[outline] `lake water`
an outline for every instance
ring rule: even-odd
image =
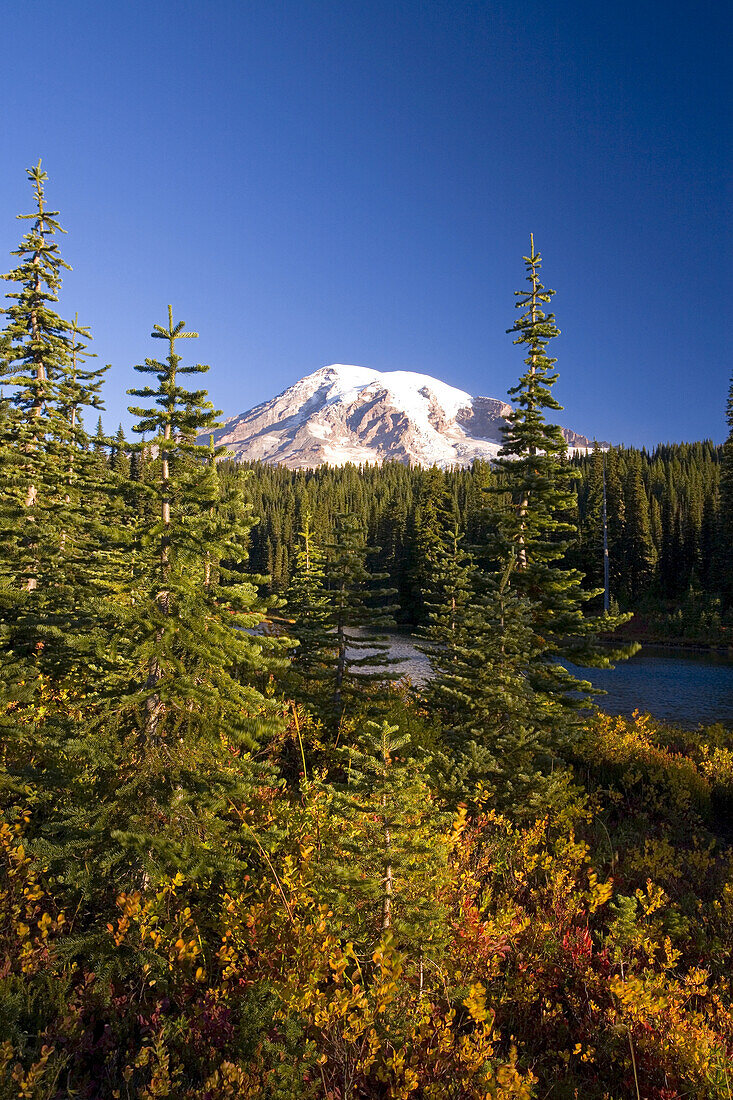
[[[597,697],[598,706],[607,713],[628,715],[635,709],[650,713],[657,718],[690,727],[718,722],[733,727],[733,660],[724,656],[687,650],[674,650],[648,645],[627,661],[619,662],[614,670],[568,668],[574,673],[606,691],[606,695]],[[430,675],[427,658],[417,650],[415,637],[401,633],[390,635],[392,655],[404,658],[399,670],[419,685]]]

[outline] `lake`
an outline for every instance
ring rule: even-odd
[[[650,713],[657,718],[690,727],[718,722],[733,727],[733,659],[721,655],[647,645],[629,660],[621,662],[612,670],[582,669],[567,665],[572,672],[606,691],[606,695],[597,697],[598,706],[607,713],[629,715],[635,709]],[[417,650],[414,636],[403,633],[389,635],[392,656],[404,658],[399,670],[419,685],[429,676],[429,667],[426,657]]]

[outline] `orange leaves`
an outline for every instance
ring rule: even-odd
[[[119,947],[123,943],[132,924],[136,920],[141,908],[141,894],[137,892],[131,895],[122,894],[117,897],[117,906],[122,909],[122,915],[118,920],[116,929],[111,923],[107,923],[107,929],[113,937],[115,945]]]
[[[54,940],[65,929],[66,919],[64,912],[56,909],[53,900],[48,894],[42,879],[43,869],[26,851],[21,838],[28,815],[22,815],[22,819],[12,824],[6,821],[0,822],[0,857],[2,864],[0,891],[0,949],[4,958],[4,967],[8,972],[19,969],[25,975],[34,975],[46,965],[48,954]]]
[[[167,968],[171,972],[180,968],[188,974],[191,968],[200,958],[202,951],[202,943],[190,906],[177,904],[177,889],[185,883],[184,876],[179,873],[171,879],[163,883],[154,896],[146,899],[138,890],[130,894],[122,892],[117,899],[117,905],[123,911],[115,926],[111,923],[106,924],[117,948],[126,943],[131,947],[154,952],[158,959],[166,958]],[[205,975],[205,968],[197,966],[195,980],[202,981],[200,974]]]
[[[623,768],[626,784],[632,784],[642,780],[645,775],[663,790],[665,798],[672,800],[679,811],[683,811],[691,805],[701,807],[708,806],[710,800],[711,784],[703,769],[697,766],[690,757],[659,746],[655,741],[653,719],[636,711],[631,719],[600,714],[588,726],[586,742],[583,748],[584,756],[597,767],[615,765]]]
[[[471,985],[468,996],[462,1001],[463,1005],[467,1008],[472,1019],[477,1023],[483,1023],[488,1019],[489,1015],[486,1006],[486,987],[480,982],[476,982]]]
[[[444,1100],[448,1081],[455,1100],[523,1100],[550,1092],[599,1100],[605,1095],[634,1095],[634,1071],[648,1100],[725,1095],[725,1068],[733,1050],[733,1018],[726,966],[733,929],[733,873],[702,836],[690,840],[683,863],[676,834],[645,830],[619,856],[618,834],[635,822],[596,829],[587,803],[568,787],[557,808],[523,825],[490,811],[469,814],[464,806],[444,826],[445,862],[439,885],[415,871],[414,888],[439,891],[448,933],[441,941],[393,928],[389,936],[360,939],[358,906],[331,888],[328,852],[339,851],[343,822],[314,774],[307,796],[263,800],[244,809],[250,862],[224,893],[177,875],[155,886],[118,893],[115,910],[97,919],[107,926],[106,950],[124,979],[86,994],[92,1007],[89,1021],[74,1015],[55,1053],[41,1029],[21,1055],[13,1044],[0,1045],[0,1058],[17,1096],[42,1094],[68,1050],[82,1049],[99,1021],[129,1042],[124,1058],[110,1055],[114,1084],[104,1096],[179,1097],[183,1100],[261,1100],[261,1096],[343,1100],[346,1081],[352,1095],[407,1100]],[[69,973],[53,945],[66,927],[18,823],[0,823],[0,853],[6,871],[0,885],[0,931],[12,979],[44,989]],[[601,720],[622,775],[643,774],[646,791],[660,768],[664,783],[688,783],[686,765],[656,745],[646,724]],[[694,874],[713,879],[707,909],[699,896],[686,912],[675,899]],[[101,992],[113,1004],[104,1017]]]

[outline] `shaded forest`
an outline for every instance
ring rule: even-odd
[[[603,484],[605,476],[611,599],[624,610],[637,611],[653,623],[660,637],[686,637],[729,643],[732,623],[725,611],[727,552],[720,500],[720,475],[723,447],[707,442],[660,445],[651,452],[629,448],[572,457],[569,464],[577,471],[573,517],[578,534],[566,554],[567,563],[583,571],[586,588],[603,587]],[[336,517],[345,511],[360,517],[365,527],[367,544],[375,549],[374,568],[388,572],[396,591],[399,622],[414,625],[425,621],[426,555],[435,527],[437,511],[448,505],[468,544],[479,544],[486,529],[497,527],[504,502],[501,473],[478,461],[469,469],[451,471],[410,469],[398,463],[375,467],[291,471],[258,463],[242,465],[253,472],[246,491],[261,522],[251,531],[251,563],[271,578],[269,590],[284,594],[291,578],[297,536],[307,515],[321,540],[331,540]]]

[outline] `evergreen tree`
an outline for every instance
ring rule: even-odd
[[[47,176],[39,164],[27,172],[34,189],[36,211],[18,218],[33,222],[14,255],[20,258],[17,268],[1,277],[19,287],[5,296],[14,303],[1,311],[9,318],[3,336],[2,385],[13,388],[2,422],[3,434],[0,453],[4,487],[2,521],[3,562],[5,575],[12,589],[37,590],[42,573],[47,576],[59,562],[60,527],[57,521],[64,445],[69,439],[67,423],[58,404],[59,388],[70,360],[69,325],[53,310],[61,283],[61,270],[70,268],[61,257],[54,235],[61,230],[56,211],[46,210],[44,187]]]
[[[625,559],[626,519],[624,494],[620,471],[619,451],[612,447],[606,454],[606,480],[609,576],[611,597],[618,601],[625,594]]]
[[[333,688],[330,702],[332,727],[337,730],[346,712],[354,713],[365,700],[365,689],[372,687],[367,696],[371,707],[378,705],[378,693],[373,690],[396,676],[390,669],[396,662],[388,656],[389,646],[382,632],[394,625],[393,604],[387,603],[395,591],[381,586],[386,574],[370,573],[366,563],[370,551],[366,544],[365,529],[356,517],[346,514],[337,518],[334,542],[328,546],[327,583],[330,600],[330,622],[335,644],[333,671]]]
[[[61,411],[67,423],[71,439],[78,449],[86,450],[88,438],[83,425],[83,408],[102,409],[101,387],[110,365],[100,368],[90,369],[85,366],[86,360],[97,357],[87,350],[91,339],[89,328],[79,324],[77,313],[73,320],[68,326],[70,341],[69,351],[70,361],[65,367],[63,377],[58,388],[58,398]],[[100,435],[101,415],[98,420],[97,435]]]
[[[95,433],[91,441],[93,451],[97,456],[106,458],[108,444],[109,442],[105,434],[101,414],[98,418]]]
[[[679,543],[679,511],[676,494],[670,481],[666,482],[665,493],[661,519],[662,531],[662,547],[659,560],[659,570],[660,588],[663,595],[668,598],[680,592],[680,576],[682,565],[681,559],[682,549]]]
[[[412,601],[413,593],[411,579],[408,575],[409,566],[407,548],[409,543],[408,522],[412,502],[404,491],[404,486],[396,484],[380,509],[375,525],[375,541],[382,548],[377,559],[379,571],[387,573],[396,590],[400,609],[400,619],[406,618],[412,622]]]
[[[431,587],[434,564],[441,538],[441,507],[444,494],[444,482],[440,471],[435,466],[424,473],[414,514],[411,544],[411,561],[409,569],[411,622],[424,623],[428,615],[425,598]]]
[[[652,539],[649,503],[642,475],[641,459],[635,454],[629,461],[625,487],[625,514],[626,518],[625,533],[626,544],[624,557],[626,578],[626,591],[632,606],[636,605],[640,597],[648,592],[653,581],[655,564],[655,553]]]
[[[446,871],[448,849],[445,834],[446,817],[439,811],[424,778],[424,765],[405,755],[410,738],[399,735],[397,726],[368,722],[359,728],[357,743],[341,752],[346,779],[335,790],[333,813],[342,822],[337,833],[341,840],[326,870],[326,896],[331,893],[333,907],[347,917],[346,928],[359,953],[369,959],[377,943],[388,937],[419,966],[426,955],[433,959],[447,939],[447,917],[440,903],[439,888]]]
[[[700,577],[703,588],[707,591],[714,591],[718,588],[717,583],[717,540],[716,536],[718,501],[717,494],[713,491],[708,490],[704,497],[701,522],[700,526],[698,556],[700,564]]]
[[[465,548],[457,518],[448,516],[438,542],[429,550],[430,582],[424,596],[429,622],[418,632],[425,641],[421,648],[428,657],[437,683],[444,672],[451,670],[459,659],[459,648],[465,641],[464,629],[466,612],[472,605],[479,574],[473,555]]]
[[[470,799],[481,793],[490,794],[495,804],[514,808],[536,784],[540,756],[546,756],[546,748],[541,742],[537,700],[526,671],[538,659],[539,649],[531,624],[531,605],[510,585],[511,561],[502,575],[481,572],[467,553],[456,546],[452,561],[446,562],[441,602],[433,605],[432,622],[427,631],[430,641],[424,649],[430,660],[432,676],[422,691],[429,710],[440,716],[447,756],[442,763],[443,782],[451,798]]]
[[[210,447],[194,440],[216,427],[214,411],[203,389],[188,390],[181,377],[209,370],[201,363],[183,367],[176,342],[197,336],[173,320],[171,307],[167,327],[156,325],[152,337],[168,342],[166,361],[150,359],[135,369],[155,377],[156,383],[129,391],[147,403],[130,411],[139,418],[134,431],[153,435],[148,445],[156,453],[144,488],[158,515],[147,509],[138,516],[133,535],[133,565],[119,585],[120,620],[111,642],[117,665],[105,684],[105,700],[74,752],[83,803],[62,817],[56,849],[49,843],[47,858],[62,867],[83,867],[74,884],[87,892],[146,882],[180,871],[210,880],[232,868],[237,853],[231,838],[239,831],[229,811],[245,801],[259,771],[251,756],[261,737],[271,735],[280,725],[279,707],[255,686],[274,667],[266,652],[286,643],[251,632],[262,622],[266,609],[258,599],[257,586],[263,579],[244,572],[246,534],[253,521],[238,481],[224,493]]]
[[[129,448],[122,425],[120,424],[114,438],[114,442],[111,450],[110,459],[110,468],[121,478],[125,480],[129,479],[131,470],[131,462],[129,452]]]
[[[8,689],[13,696],[21,682],[27,690],[41,671],[58,679],[74,667],[88,631],[89,560],[94,541],[96,518],[88,507],[88,495],[95,478],[86,455],[87,441],[81,414],[84,406],[99,408],[103,370],[88,371],[83,367],[88,330],[66,321],[55,310],[63,270],[70,268],[61,257],[55,235],[62,231],[55,211],[47,210],[44,189],[47,176],[39,163],[27,172],[34,189],[36,211],[19,217],[32,223],[15,254],[21,262],[3,278],[16,287],[6,295],[12,304],[2,311],[8,319],[3,335],[0,380],[8,392],[0,421],[0,475],[4,484],[0,509],[1,643],[4,649]]]
[[[732,376],[727,398],[726,416],[729,432],[723,447],[720,480],[720,515],[722,558],[720,573],[722,581],[722,588],[726,607],[733,607],[733,376]]]
[[[525,670],[535,656],[536,644],[530,625],[528,603],[509,582],[515,564],[512,558],[502,574],[480,568],[474,553],[465,548],[455,513],[447,507],[442,510],[443,523],[440,540],[429,554],[432,585],[425,598],[430,614],[430,624],[421,631],[433,674],[421,691],[429,712],[439,716],[448,755],[436,762],[442,774],[441,781],[450,797],[471,798],[478,792],[490,793],[495,803],[511,806],[523,798],[536,779],[537,732],[532,716],[535,701]],[[481,558],[489,558],[497,551],[491,536],[488,545],[479,548]]]
[[[502,518],[503,551],[500,572],[508,571],[513,589],[529,604],[534,641],[526,648],[526,674],[536,697],[535,711],[540,725],[544,726],[547,748],[567,741],[573,727],[568,713],[582,705],[581,695],[591,690],[590,685],[571,676],[557,657],[565,657],[607,667],[609,659],[595,644],[598,630],[612,630],[622,619],[606,616],[596,619],[584,616],[583,605],[599,591],[583,590],[580,571],[566,566],[564,557],[577,532],[569,517],[573,515],[575,471],[567,460],[567,446],[560,427],[546,421],[545,412],[562,409],[551,392],[558,376],[553,368],[556,360],[547,356],[547,344],[559,334],[554,315],[545,313],[542,308],[555,294],[540,283],[541,258],[531,237],[531,252],[525,259],[529,289],[515,293],[521,314],[509,331],[516,334],[514,342],[527,349],[526,370],[510,393],[516,407],[507,417],[498,465],[511,498],[511,505]]]
[[[251,565],[260,572],[277,569],[282,586],[284,569],[289,580],[293,572],[296,541],[307,509],[322,546],[332,542],[338,515],[351,508],[364,527],[367,545],[373,553],[369,568],[388,573],[399,603],[398,622],[427,618],[426,598],[431,587],[430,547],[436,542],[435,507],[428,498],[434,495],[439,511],[450,508],[482,568],[494,569],[492,539],[510,502],[505,474],[477,461],[471,468],[438,471],[410,468],[395,462],[357,472],[347,467],[292,471],[258,462],[242,464],[252,473],[245,492],[262,522],[251,531]],[[580,542],[571,541],[562,563],[583,573],[583,588],[598,589],[602,582],[603,547],[591,545],[603,527],[596,512],[601,494],[602,466],[605,462],[611,602],[629,605],[625,563],[627,550],[625,488],[630,465],[639,458],[648,504],[652,547],[660,562],[655,577],[659,598],[676,598],[687,587],[685,556],[695,561],[699,582],[710,596],[718,593],[722,584],[720,569],[706,570],[705,558],[719,564],[723,561],[722,533],[719,522],[718,483],[722,450],[709,443],[664,445],[649,454],[632,448],[613,447],[602,455],[574,455],[567,463],[578,477],[577,508],[574,499],[559,517],[580,530]],[[588,604],[589,609],[601,608],[600,595]],[[676,563],[668,570],[670,554]]]
[[[291,665],[291,678],[296,696],[317,714],[322,709],[325,699],[329,697],[330,671],[333,664],[334,637],[330,632],[329,601],[325,586],[325,553],[317,542],[312,529],[310,514],[306,512],[295,553],[293,573],[286,596],[287,613],[292,622],[291,633],[299,644],[293,655]]]
[[[603,513],[605,486],[605,456],[596,442],[590,462],[590,469],[582,499],[583,509],[583,517],[579,524],[579,544],[577,556],[579,567],[584,575],[586,588],[598,589],[604,586],[604,575],[603,530],[604,518]]]

